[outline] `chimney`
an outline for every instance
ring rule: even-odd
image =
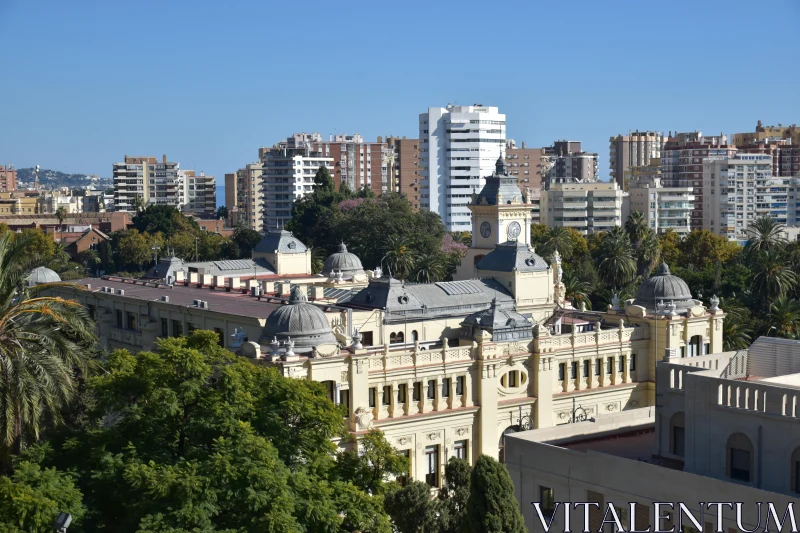
[[[165,154],[163,154],[162,159],[162,163],[165,164],[167,163],[167,158]]]

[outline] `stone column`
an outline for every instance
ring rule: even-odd
[[[359,429],[356,417],[356,411],[361,410],[369,412],[372,411],[369,407],[369,387],[368,370],[369,360],[366,350],[357,350],[356,353],[350,356],[350,366],[349,377],[350,393],[350,425],[352,431],[358,431]]]
[[[468,371],[467,373],[463,374],[464,378],[463,396],[462,405],[465,407],[470,407],[473,405],[472,396],[472,388],[471,375]]]
[[[623,354],[623,370],[622,379],[623,383],[629,383],[631,382],[629,369],[630,365],[630,360],[631,354]]]
[[[553,356],[538,354],[534,354],[533,366],[536,370],[533,376],[533,392],[536,397],[536,401],[534,404],[535,423],[537,428],[548,427],[553,426],[553,410],[552,403],[554,375],[554,368],[555,362]]]
[[[414,383],[413,380],[406,380],[406,400],[403,409],[404,415],[408,416],[411,412],[411,407],[414,403],[413,396],[413,387]],[[419,409],[417,404],[413,414],[416,414],[416,411]]]
[[[435,382],[436,382],[435,395],[433,402],[433,411],[442,411],[442,385],[443,379],[441,376],[437,376]]]
[[[485,454],[497,460],[499,449],[499,440],[497,424],[497,415],[498,409],[497,398],[496,367],[497,363],[493,360],[479,359],[478,364],[478,399],[480,406],[478,414],[478,437],[475,442],[478,447],[478,454]]]

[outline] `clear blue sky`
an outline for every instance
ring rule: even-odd
[[[161,155],[218,177],[256,159],[258,146],[273,144],[293,132],[360,133],[369,139],[388,134],[416,137],[418,113],[447,103],[497,105],[507,116],[507,135],[530,146],[546,145],[558,138],[581,140],[587,150],[600,152],[601,177],[608,180],[608,137],[631,129],[698,130],[708,133],[750,131],[757,123],[800,123],[800,62],[797,58],[797,37],[800,31],[800,0],[775,0],[762,5],[744,1],[712,2],[674,0],[669,2],[598,1],[418,2],[242,1],[0,0],[0,162],[111,176],[111,164],[128,155]]]

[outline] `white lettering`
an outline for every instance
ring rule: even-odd
[[[716,506],[716,525],[717,523],[716,533],[724,533],[723,527],[722,508],[723,506],[727,506],[733,509],[733,504],[728,502],[710,502],[706,505],[709,510],[712,506]]]
[[[600,504],[596,502],[579,502],[574,504],[574,508],[578,509],[579,506],[583,506],[584,516],[584,527],[582,531],[584,533],[590,533],[589,525],[590,523],[590,513],[589,506],[595,506],[599,510],[600,508]]]
[[[798,533],[796,522],[793,510],[793,502],[789,502],[785,513],[782,520],[779,520],[773,503],[769,502],[768,504],[768,513],[764,530],[765,533],[768,532],[770,517],[772,517],[776,525],[777,531],[782,531],[784,522],[785,522],[788,514],[791,526],[791,533]]]
[[[683,515],[685,514],[693,525],[698,531],[703,531],[703,526],[700,521],[693,516],[691,512],[683,503],[679,502],[679,506],[678,527],[679,531],[683,531]],[[700,502],[701,511],[702,510],[703,502]]]
[[[736,518],[737,526],[739,531],[745,533],[753,533],[760,527],[761,515],[761,502],[756,503],[758,511],[758,522],[755,528],[751,529],[745,529],[742,520],[742,510],[743,502],[736,502]]]
[[[550,520],[545,525],[545,519],[542,511],[540,502],[531,502],[534,507],[543,529],[548,533],[551,527],[554,520],[556,512],[560,503],[556,501],[553,514],[550,516]]]
[[[605,514],[601,523],[601,531],[604,524],[608,523],[610,524],[614,524],[618,533],[627,533],[627,532],[622,524],[612,503],[609,502],[607,505],[607,509]],[[611,520],[608,519],[609,511],[612,516]]]
[[[653,533],[675,533],[675,527],[676,526],[672,525],[671,529],[666,530],[662,530],[661,527],[662,520],[668,520],[670,516],[661,516],[661,507],[669,507],[670,509],[674,509],[674,503],[658,502],[654,502],[655,511],[654,513],[656,520],[656,526]]]
[[[650,533],[652,526],[648,525],[647,529],[643,530],[636,530],[635,519],[636,516],[635,511],[636,502],[630,502],[629,505],[630,510],[629,514],[630,518],[630,528],[629,533]],[[649,515],[648,520],[649,522]]]

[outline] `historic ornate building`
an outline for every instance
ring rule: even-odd
[[[288,233],[268,235],[252,260],[269,273],[236,271],[235,275],[193,273],[175,276],[173,283],[146,283],[110,278],[83,280],[84,289],[56,289],[84,302],[98,318],[101,342],[108,348],[150,349],[157,337],[181,334],[199,328],[219,331],[222,344],[261,364],[276,366],[287,377],[323,382],[332,401],[345,406],[349,428],[356,437],[375,427],[411,459],[411,476],[439,486],[445,461],[455,455],[472,461],[480,454],[501,457],[505,434],[523,429],[547,427],[572,422],[576,414],[587,417],[655,404],[655,361],[667,353],[680,358],[722,351],[722,312],[715,305],[708,309],[693,297],[685,282],[670,273],[665,264],[642,285],[634,300],[615,303],[599,313],[575,309],[565,301],[560,258],[556,252],[551,265],[530,247],[530,204],[500,160],[482,191],[473,195],[473,245],[464,258],[455,281],[426,284],[407,283],[381,274],[380,269],[364,270],[359,259],[344,247],[327,259],[321,275],[310,275],[308,265],[309,250]]]

